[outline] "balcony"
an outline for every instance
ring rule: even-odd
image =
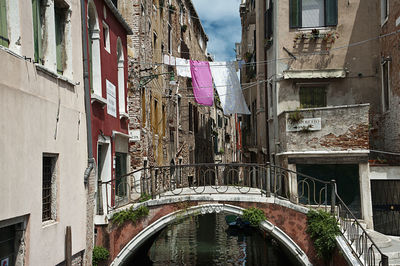
[[[278,118],[279,122],[279,139],[280,153],[287,154],[293,153],[316,152],[324,152],[365,151],[369,149],[369,104],[361,104],[357,105],[351,105],[331,107],[300,109],[293,111],[286,111],[280,114]]]

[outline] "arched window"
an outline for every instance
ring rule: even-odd
[[[124,60],[124,56],[122,43],[120,38],[118,36],[117,43],[117,55],[118,75],[118,98],[120,118],[122,116],[126,116],[125,88],[125,81]]]
[[[102,83],[101,76],[100,41],[100,32],[97,13],[95,4],[94,4],[93,0],[89,0],[88,5],[88,28],[89,52],[90,74],[90,86],[92,94],[96,94],[98,96],[102,97]]]

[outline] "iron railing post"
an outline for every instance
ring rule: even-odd
[[[389,260],[387,255],[381,254],[381,256],[382,266],[389,266]]]
[[[266,196],[269,197],[271,196],[271,176],[270,169],[271,169],[269,164],[267,164],[266,167]]]
[[[142,180],[141,185],[141,194],[143,195],[147,194],[147,170],[145,167],[143,170],[143,175],[140,176],[142,177],[141,180]]]
[[[336,182],[333,178],[330,182],[331,182],[331,214],[334,215],[335,215],[336,198]]]
[[[151,194],[153,200],[155,197],[155,179],[154,170],[151,166],[150,170],[151,184]]]

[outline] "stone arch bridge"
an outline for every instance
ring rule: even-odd
[[[337,194],[335,182],[326,182],[276,166],[249,164],[204,164],[198,165],[173,166],[141,169],[112,181],[102,183],[98,190],[107,212],[103,214],[106,223],[96,226],[96,244],[106,247],[110,252],[109,265],[123,265],[127,258],[137,251],[141,245],[168,225],[186,216],[201,214],[222,212],[240,215],[243,209],[255,207],[263,210],[268,219],[260,224],[261,232],[271,235],[290,251],[302,265],[323,265],[322,261],[317,259],[313,243],[306,231],[307,223],[306,213],[312,208],[324,208],[339,220],[342,235],[336,238],[340,252],[334,255],[334,265],[388,265],[388,259],[378,248],[362,226]],[[149,207],[149,215],[135,223],[128,221],[119,226],[108,221],[115,214],[127,208],[138,208],[143,205]],[[151,195],[152,199],[140,203],[137,198],[141,195]]]

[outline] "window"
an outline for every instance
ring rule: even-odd
[[[166,131],[166,109],[164,103],[162,106],[162,135],[164,138]]]
[[[146,97],[145,88],[142,88],[141,92],[141,96],[142,112],[142,127],[145,127],[146,125]]]
[[[336,26],[338,19],[338,9],[337,0],[290,0],[289,7],[289,12],[290,28],[309,28],[329,26]]]
[[[125,84],[126,84],[125,79],[125,69],[123,48],[122,43],[120,38],[118,36],[117,43],[117,51],[118,81],[118,99],[119,107],[120,117],[123,117],[120,115],[126,115],[126,101],[125,103],[126,96],[125,89],[126,91]]]
[[[34,43],[34,56],[35,62],[40,63],[42,63],[43,56],[42,53],[42,19],[41,0],[32,0],[32,5],[33,23]]]
[[[109,27],[103,20],[103,41],[104,49],[108,52],[110,53],[110,40],[109,31]]]
[[[65,44],[64,46],[65,38],[65,9],[55,7],[55,23],[56,49],[56,53],[57,73],[58,73],[62,75],[64,71],[64,62],[65,58],[64,54]]]
[[[385,61],[382,65],[382,87],[383,107],[383,111],[388,111],[389,109],[389,101],[390,81],[390,68],[389,64],[391,64],[387,61]]]
[[[168,53],[171,54],[172,52],[172,30],[171,25],[168,25]]]
[[[7,20],[7,7],[6,0],[0,0],[0,45],[6,47],[10,46],[9,45],[8,29]]]
[[[312,86],[308,87],[300,87],[300,104],[302,108],[326,107],[327,103],[326,102],[326,91],[325,87],[315,87]]]
[[[381,0],[381,24],[383,25],[387,21],[389,13],[389,0]]]
[[[10,219],[4,220],[0,222],[0,259],[1,265],[19,265],[22,263],[17,263],[23,261],[24,257],[24,252],[20,252],[24,243],[24,232],[26,228],[27,217],[21,216]]]
[[[56,219],[56,177],[56,169],[57,155],[44,154],[42,160],[42,220],[43,222]]]
[[[157,34],[156,32],[153,32],[153,49],[157,49],[157,37],[158,39]]]
[[[113,4],[117,9],[118,7],[118,0],[111,0]]]
[[[120,153],[116,152],[115,155],[115,164],[116,184],[115,182],[116,190],[116,202],[120,202],[121,200],[127,196],[127,176],[123,176],[127,174],[127,154],[125,153]]]
[[[265,38],[268,39],[271,37],[272,37],[273,31],[273,5],[272,0],[267,0],[266,3],[266,11],[264,15],[265,23]]]
[[[189,102],[189,131],[192,132],[193,130],[193,108],[192,103]]]

